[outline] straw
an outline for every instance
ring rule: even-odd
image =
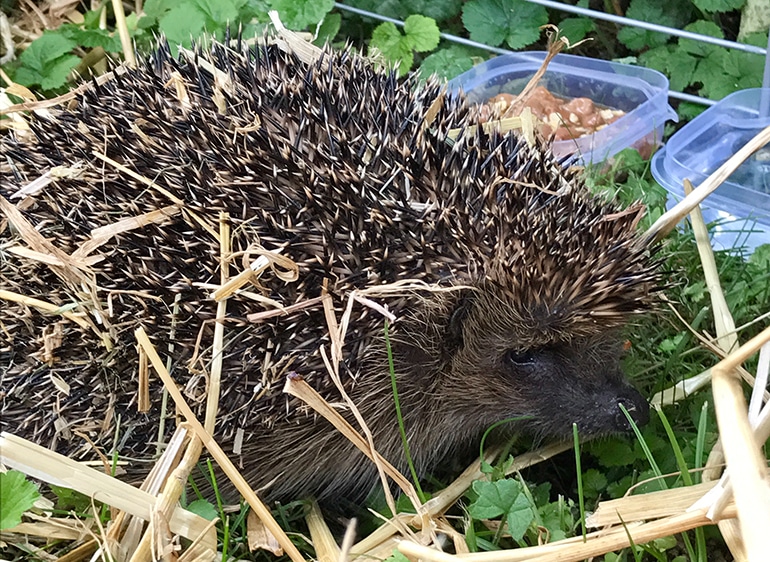
[[[152,495],[66,457],[4,431],[0,436],[0,463],[48,483],[72,489],[96,500],[146,520],[150,520],[150,514],[156,500]],[[172,532],[193,540],[203,533],[208,525],[208,521],[178,506],[172,514],[169,525]],[[204,546],[216,550],[216,537],[213,531],[207,535]]]
[[[134,332],[138,343],[144,349],[157,373],[168,390],[176,405],[209,452],[230,479],[235,487],[269,530],[276,538],[293,562],[303,562],[304,558],[272,516],[270,510],[265,506],[238,471],[226,454],[197,419],[166,369],[161,359],[144,330],[140,327]]]

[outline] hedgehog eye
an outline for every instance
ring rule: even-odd
[[[512,350],[505,352],[505,361],[510,364],[522,366],[523,365],[530,365],[535,363],[536,359],[535,352],[532,350]]]

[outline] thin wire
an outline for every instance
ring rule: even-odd
[[[551,0],[526,0],[527,2],[562,11],[581,15],[624,25],[631,26],[706,43],[766,56],[768,51],[764,48],[748,44],[731,41],[674,28],[598,11],[564,4]]]
[[[669,89],[668,95],[672,98],[693,103],[710,106],[715,105],[717,101],[686,93],[670,90]]]
[[[767,117],[770,113],[770,54],[765,57],[765,63],[761,95],[760,96],[759,117],[762,118]],[[768,38],[768,53],[770,53],[770,32]]]
[[[510,54],[514,52],[510,50],[491,46],[458,36],[441,32],[440,36],[444,39],[451,42],[484,50],[498,54]],[[339,3],[335,3],[335,8],[345,11],[364,17],[380,21],[389,22],[401,27],[404,27],[404,22],[400,20],[358,8]],[[669,90],[668,95],[673,98],[703,105],[714,105],[716,101],[685,93]]]

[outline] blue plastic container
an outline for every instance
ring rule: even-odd
[[[770,116],[765,109],[761,117],[760,104],[764,101],[770,106],[770,89],[754,88],[733,93],[705,111],[670,138],[665,147],[655,155],[652,161],[652,175],[670,194],[668,206],[672,206],[684,196],[683,181],[688,179],[697,186],[764,128],[770,125]],[[741,246],[751,251],[758,245],[770,242],[770,143],[740,166],[720,187],[705,200],[702,207],[706,222],[716,222],[713,238],[714,246],[725,250]]]
[[[670,119],[676,121],[678,116],[668,104],[668,79],[662,74],[651,69],[571,55],[559,54],[549,63],[546,73],[539,83],[555,95],[564,98],[588,97],[597,105],[623,110],[627,114],[594,134],[574,139],[559,141],[553,144],[554,153],[559,157],[573,156],[571,163],[589,164],[604,161],[624,149],[632,146],[647,154],[661,143],[664,122]],[[500,93],[518,94],[541,66],[546,52],[529,51],[500,56],[480,64],[449,82],[448,87],[451,93],[462,89],[472,101],[482,103]]]

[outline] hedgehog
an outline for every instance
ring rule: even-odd
[[[316,61],[305,61],[267,36],[263,41],[218,43],[173,55],[164,42],[137,66],[80,87],[68,106],[30,115],[30,131],[2,138],[0,273],[6,301],[0,308],[1,427],[82,461],[93,457],[96,447],[132,460],[127,470],[141,471],[159,447],[158,424],[173,425],[173,412],[161,410],[160,383],[152,378],[149,410],[138,411],[136,327],[144,328],[196,413],[202,420],[218,306],[211,293],[263,255],[272,267],[226,300],[220,405],[214,434],[254,487],[270,500],[362,498],[378,483],[376,467],[343,436],[300,401],[282,392],[286,376],[301,376],[357,428],[330,377],[321,352],[331,344],[321,297],[330,298],[339,319],[354,292],[388,288],[370,298],[392,315],[390,346],[405,428],[417,472],[423,477],[477,453],[481,435],[494,423],[508,418],[504,433],[561,439],[572,435],[573,422],[584,437],[628,431],[623,405],[638,424],[648,420],[648,404],[622,373],[623,326],[652,307],[660,282],[654,250],[635,230],[643,207],[624,208],[591,194],[577,170],[563,167],[545,141],[474,127],[479,110],[434,79],[402,78],[349,49],[325,48]],[[346,336],[339,377],[372,432],[376,449],[397,468],[406,468],[394,405],[382,313],[355,300]],[[217,228],[225,220],[230,228],[229,253],[223,256]],[[54,314],[25,299],[9,300],[8,293],[49,302]],[[36,191],[29,183],[45,174],[51,183]],[[278,262],[294,264],[297,276],[287,275]],[[19,223],[31,225],[40,237],[31,236]]]

